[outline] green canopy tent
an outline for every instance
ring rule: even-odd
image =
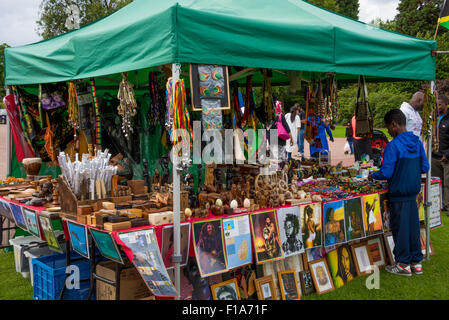
[[[170,63],[199,63],[320,72],[418,80],[433,80],[435,76],[435,59],[430,52],[436,49],[436,42],[418,39],[388,31],[332,13],[301,0],[278,0],[275,4],[270,0],[249,1],[227,0],[218,1],[202,0],[136,0],[119,11],[80,29],[43,41],[25,46],[5,49],[6,84],[13,85],[54,82],[108,75]]]
[[[437,42],[419,39],[395,33],[344,17],[300,0],[266,0],[252,1],[230,0],[213,1],[199,0],[136,0],[129,5],[113,14],[77,30],[37,43],[5,50],[6,85],[25,85],[99,77],[106,81],[103,85],[115,85],[103,77],[117,77],[120,72],[145,69],[170,63],[178,64],[197,63],[303,71],[302,78],[316,80],[320,73],[336,73],[338,78],[346,80],[356,80],[359,74],[377,80],[435,80],[435,58],[432,54]],[[175,251],[179,255],[179,193],[175,191],[174,201],[175,223],[174,231]],[[179,190],[179,173],[173,169],[174,190]],[[289,78],[280,74],[273,83],[287,83]],[[175,281],[179,286],[179,265],[177,263]],[[174,79],[180,76],[178,68],[173,68]],[[139,70],[136,77],[144,79]]]

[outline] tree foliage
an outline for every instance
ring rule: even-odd
[[[337,0],[337,4],[339,8],[338,14],[339,13],[348,17],[358,20],[359,8],[359,0]]]
[[[5,43],[4,43],[0,45],[0,107],[3,107],[3,97],[5,96],[4,81],[5,76],[4,69],[4,61],[5,63],[4,54],[4,50],[9,47],[9,45]]]
[[[405,34],[417,37],[418,33],[434,32],[436,27],[440,11],[440,7],[444,1],[438,0],[401,0],[398,5],[398,13],[395,18],[396,24],[396,31]]]
[[[339,0],[309,0],[307,1],[322,8],[335,12],[339,13],[339,7],[337,1]]]
[[[70,5],[74,5],[78,7],[80,11],[80,19],[79,24],[82,26],[90,23],[108,15],[122,8],[133,1],[131,0],[42,0],[40,6],[39,19],[37,22],[39,35],[46,39],[50,38],[69,31],[65,25],[68,17],[66,10]]]

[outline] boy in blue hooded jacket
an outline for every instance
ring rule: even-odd
[[[395,245],[393,252],[395,257],[396,265],[386,266],[386,271],[397,275],[412,276],[412,272],[418,274],[423,274],[421,262],[423,258],[420,242],[420,234],[419,217],[416,198],[421,188],[421,174],[429,171],[429,165],[422,142],[411,132],[406,132],[406,118],[400,109],[394,109],[385,114],[384,121],[389,133],[394,139],[385,147],[383,162],[380,170],[372,174],[372,178],[378,180],[387,180],[390,209],[390,225]]]

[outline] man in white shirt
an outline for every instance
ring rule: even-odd
[[[406,118],[406,130],[412,132],[422,140],[421,135],[422,123],[422,119],[419,113],[423,108],[424,104],[424,92],[419,91],[414,93],[410,102],[411,103],[403,102],[400,109],[404,114]]]

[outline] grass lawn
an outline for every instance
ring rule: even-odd
[[[333,136],[336,138],[345,138],[346,126],[335,126],[335,130],[332,131]],[[383,132],[384,132],[389,140],[390,142],[392,139],[392,137],[388,134],[388,130],[385,128],[374,128]]]
[[[15,269],[14,254],[12,251],[5,254],[4,250],[0,250],[0,300],[31,300],[33,297],[33,289],[29,278],[23,278],[21,274],[16,272]]]
[[[446,216],[446,212],[442,212],[442,216],[443,226],[435,229],[431,231],[431,239],[435,254],[431,256],[431,260],[423,262],[424,275],[414,275],[410,278],[389,274],[383,269],[380,270],[380,288],[370,290],[366,288],[365,282],[369,276],[357,277],[343,287],[331,292],[321,295],[315,293],[301,298],[304,300],[432,300],[449,299],[449,284],[448,280],[449,270],[449,229],[449,217]],[[14,256],[13,252],[5,253],[2,249],[0,252],[0,300],[21,300],[32,299],[32,288],[29,279],[23,278],[20,274],[15,272],[14,260]]]
[[[446,212],[442,212],[442,216],[443,226],[435,229],[431,231],[431,241],[433,246],[434,252],[429,261],[423,261],[423,275],[414,275],[411,277],[406,277],[389,274],[383,269],[380,270],[380,274],[379,289],[368,290],[365,284],[368,276],[357,277],[344,286],[331,292],[321,295],[315,293],[301,298],[305,300],[408,300],[449,300],[449,283],[448,279],[449,271],[449,247],[447,244],[449,241],[449,217],[446,216]]]

